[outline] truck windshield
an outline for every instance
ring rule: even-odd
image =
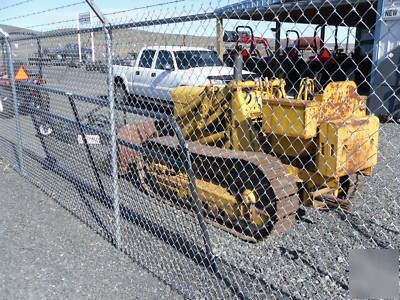
[[[216,52],[204,50],[190,50],[186,51],[175,51],[175,55],[178,69],[188,69],[198,67],[219,66],[223,66],[222,62],[219,58]]]

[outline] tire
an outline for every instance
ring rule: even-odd
[[[53,134],[54,130],[54,120],[50,117],[44,113],[39,112],[32,109],[31,106],[49,112],[50,110],[50,97],[49,92],[37,89],[32,89],[30,95],[31,102],[25,104],[25,110],[27,114],[34,114],[37,124],[38,128],[38,133],[43,136],[49,136]]]
[[[117,104],[129,105],[129,96],[128,92],[127,92],[124,84],[118,81],[114,83],[114,93],[116,105]]]
[[[49,93],[33,86],[26,89],[24,88],[17,87],[17,95],[20,103],[19,112],[22,116],[29,115],[30,113],[34,113],[30,107],[32,105],[38,108],[48,111],[50,110],[50,97]]]
[[[48,136],[52,134],[54,130],[53,121],[49,116],[43,113],[34,110],[33,107],[46,111],[50,111],[50,96],[48,92],[40,90],[34,87],[30,87],[27,90],[19,89],[18,98],[20,103],[19,112],[20,115],[24,116],[32,114],[32,118],[34,116],[37,123],[38,128],[38,134],[45,136]]]

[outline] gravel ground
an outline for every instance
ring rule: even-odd
[[[174,290],[179,290],[185,297],[198,299],[239,298],[265,299],[267,295],[273,298],[315,299],[348,298],[349,294],[349,253],[352,249],[367,248],[400,248],[398,215],[399,211],[400,179],[399,175],[400,163],[399,149],[400,145],[399,124],[381,124],[379,147],[379,161],[372,177],[367,177],[365,187],[358,192],[359,199],[350,213],[339,210],[324,212],[303,207],[304,215],[285,233],[254,244],[244,242],[221,230],[206,226],[217,258],[218,273],[203,265],[206,260],[202,237],[196,220],[173,208],[153,200],[136,189],[128,180],[120,179],[121,193],[121,203],[128,215],[120,219],[121,247],[126,254],[125,259],[129,261],[129,270],[136,264],[160,279]],[[24,117],[22,122],[27,178],[47,192],[62,206],[106,239],[114,241],[113,228],[114,214],[109,205],[98,201],[88,188],[79,188],[64,177],[44,169],[39,158],[45,155],[35,135],[29,117]],[[60,165],[82,178],[93,187],[97,185],[82,146],[67,145],[54,139],[49,141],[50,150],[56,157]],[[0,133],[0,151],[15,165],[14,120],[3,121]],[[84,80],[74,81],[74,77],[89,78],[95,86],[101,75],[88,76],[75,69],[72,76],[66,72],[64,80],[70,83],[74,91],[91,96],[96,92],[104,95],[104,90],[98,91]],[[70,118],[72,113],[66,101],[58,97],[52,97],[52,106],[56,112]],[[110,177],[102,173],[101,178],[105,186],[106,191],[110,193]],[[92,106],[78,102],[78,109],[83,114],[89,111]],[[49,85],[69,90],[61,79]],[[49,227],[59,221],[55,216],[52,220],[46,221]],[[103,241],[104,249],[113,248]],[[137,116],[129,115],[130,120],[136,120]],[[69,222],[76,222],[76,218],[70,217]],[[101,156],[102,149],[94,153]],[[49,78],[58,78],[53,74]],[[93,238],[98,236],[88,233]]]
[[[98,235],[94,233],[77,219],[73,217],[45,194],[29,183],[5,164],[0,164],[0,176],[2,183],[0,187],[0,240],[0,299],[7,299],[160,299],[183,298],[179,294],[148,272],[134,263],[129,257],[118,251]]]
[[[200,231],[194,219],[168,206],[154,201],[133,188],[131,182],[121,179],[121,202],[130,209],[131,220],[121,220],[121,230],[122,248],[133,261],[161,279],[173,289],[181,291],[186,297],[200,299],[204,296],[208,298],[236,297],[263,298],[268,295],[278,298],[321,298],[348,297],[349,289],[348,277],[349,271],[348,255],[351,249],[366,248],[398,248],[400,244],[398,224],[399,206],[399,181],[398,170],[400,162],[394,145],[400,144],[397,124],[383,124],[380,139],[380,158],[374,176],[368,178],[365,186],[359,193],[359,200],[350,214],[339,210],[326,212],[305,208],[305,216],[283,234],[255,244],[244,242],[223,231],[207,226],[215,252],[218,257],[219,279],[199,262],[206,260]],[[74,186],[26,158],[25,163],[31,166],[28,171],[30,179],[53,195],[58,203],[107,239],[112,231],[113,212],[95,201],[91,202],[97,217],[84,204],[82,196]],[[64,160],[62,164],[77,175],[90,178],[89,167],[85,167],[85,154],[76,147],[64,145],[63,151],[59,152],[59,160]],[[107,187],[111,186],[108,176],[102,174],[102,178]],[[53,224],[59,221],[55,215],[47,224]],[[73,150],[74,156],[66,160]],[[71,222],[76,222],[75,218],[70,218]],[[112,248],[104,242],[104,247]],[[92,179],[91,184],[96,185]]]
[[[305,207],[305,217],[296,223],[285,233],[256,244],[248,244],[224,237],[212,231],[212,238],[217,246],[217,251],[227,267],[229,273],[233,273],[235,268],[239,268],[248,277],[256,279],[252,282],[246,282],[243,278],[243,291],[249,295],[255,290],[264,291],[277,297],[310,298],[328,298],[341,297],[348,298],[349,286],[348,280],[349,268],[348,256],[351,249],[368,248],[393,248],[398,249],[400,245],[399,224],[398,220],[399,212],[400,179],[399,172],[400,166],[399,147],[400,143],[399,124],[382,124],[380,139],[379,162],[372,177],[366,178],[365,186],[357,193],[358,199],[350,213],[339,210],[324,212]]]

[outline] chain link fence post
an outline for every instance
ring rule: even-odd
[[[113,63],[112,40],[112,32],[110,23],[98,8],[92,0],[86,0],[87,3],[91,8],[102,23],[106,38],[106,46],[107,72],[108,95],[109,105],[111,140],[110,139],[111,147],[111,163],[112,181],[112,185],[114,204],[114,214],[115,236],[114,242],[117,248],[121,248],[120,239],[121,241],[120,232],[120,206],[119,195],[118,172],[118,167],[117,146],[116,135],[115,112],[115,103],[113,79]]]
[[[120,248],[120,211],[119,196],[118,173],[118,165],[117,148],[116,135],[115,112],[115,102],[113,81],[112,48],[112,31],[106,25],[104,28],[106,34],[107,44],[107,49],[108,83],[108,93],[110,116],[110,124],[112,151],[111,153],[112,171],[113,195],[114,203],[115,233],[115,241],[117,248]]]
[[[219,274],[216,258],[213,252],[212,245],[206,225],[204,218],[203,211],[203,206],[201,202],[196,184],[196,179],[194,171],[192,165],[192,161],[190,152],[188,144],[185,141],[181,130],[178,124],[174,120],[173,125],[178,138],[181,149],[183,152],[183,156],[182,156],[186,171],[188,173],[189,183],[189,187],[191,194],[193,198],[194,206],[194,210],[200,227],[203,240],[205,247],[206,253],[209,260],[209,264],[214,273],[217,275]]]
[[[17,150],[17,159],[18,171],[24,176],[23,160],[22,155],[22,143],[21,128],[19,112],[19,106],[17,96],[17,92],[14,74],[15,73],[14,68],[12,57],[12,49],[11,44],[9,38],[9,34],[0,27],[0,32],[4,37],[6,48],[6,54],[5,58],[6,66],[8,66],[8,71],[10,75],[11,88],[13,101],[13,107],[15,116],[16,128]]]

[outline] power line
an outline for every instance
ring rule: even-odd
[[[10,5],[0,8],[0,11],[3,10],[14,7],[30,2],[35,1],[33,0],[26,0]]]
[[[0,21],[1,22],[13,20],[22,18],[26,17],[40,14],[61,9],[70,7],[78,5],[85,3],[85,1],[79,1],[81,2],[76,2],[71,4],[60,6],[52,8],[46,10],[38,11],[31,13],[14,17],[9,18],[1,20]]]

